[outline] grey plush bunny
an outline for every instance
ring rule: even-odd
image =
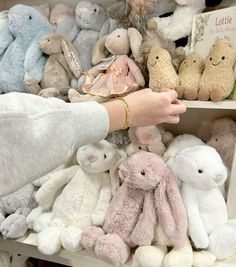
[[[8,17],[9,21],[9,29],[15,39],[9,46],[5,52],[0,62],[0,93],[5,93],[13,91],[23,92],[25,88],[24,84],[24,80],[34,79],[35,80],[40,80],[42,76],[43,68],[45,62],[45,58],[38,47],[38,41],[42,34],[50,32],[51,28],[49,23],[41,13],[35,9],[31,7],[23,5],[14,5],[9,11]]]
[[[72,41],[78,52],[81,63],[82,70],[87,70],[91,68],[92,54],[93,48],[96,41],[103,36],[109,33],[111,29],[111,23],[104,9],[100,6],[96,4],[89,1],[82,1],[77,5],[76,10],[76,23],[70,37],[70,41]]]
[[[34,195],[37,189],[31,184],[29,184],[24,187],[16,192],[1,198],[0,201],[0,231],[4,238],[18,238],[22,236],[27,232],[28,228],[26,218],[33,208],[34,208],[38,205],[34,199]]]

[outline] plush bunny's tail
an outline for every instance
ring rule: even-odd
[[[184,245],[186,241],[187,229],[187,218],[186,213],[177,185],[173,176],[170,170],[166,168],[165,172],[162,178],[155,191],[155,205],[157,216],[159,223],[170,243],[174,246],[180,246]]]

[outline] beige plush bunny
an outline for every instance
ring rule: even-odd
[[[141,34],[134,28],[129,28],[128,30],[120,28],[121,29],[117,29],[107,36],[99,40],[95,46],[92,60],[93,64],[99,64],[88,71],[88,75],[87,75],[82,89],[87,95],[81,95],[76,91],[72,89],[69,92],[69,98],[71,102],[76,102],[96,100],[96,101],[101,102],[114,96],[120,96],[144,86],[145,85],[145,81],[141,71],[132,59],[128,56],[131,51],[136,59],[140,62],[139,51],[141,46],[142,38]],[[105,57],[110,53],[112,55],[109,59]]]
[[[181,64],[179,70],[180,85],[178,86],[176,90],[179,98],[185,98],[189,100],[193,100],[197,99],[198,95],[199,87],[199,81],[200,81],[204,66],[204,63],[202,59],[196,52],[191,52],[185,59]]]
[[[70,43],[65,40],[62,36],[56,33],[51,33],[42,37],[39,43],[40,50],[48,56],[44,69],[43,76],[42,80],[40,85],[36,83],[29,88],[29,92],[38,94],[42,96],[49,97],[53,96],[61,98],[65,100],[67,99],[67,95],[70,84],[71,78],[74,76],[78,78],[80,75],[80,69],[79,60],[75,51]]]

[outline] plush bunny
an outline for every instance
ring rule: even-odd
[[[207,145],[197,145],[183,149],[168,163],[175,175],[181,182],[181,192],[183,201],[187,212],[188,220],[188,233],[193,243],[196,248],[206,249],[214,254],[218,260],[227,258],[236,252],[236,220],[229,220],[228,218],[226,202],[219,188],[219,186],[223,184],[227,178],[227,170],[218,152],[213,148]]]
[[[179,98],[185,98],[189,100],[196,100],[198,96],[199,86],[199,84],[204,67],[204,63],[202,59],[197,53],[193,52],[189,54],[181,64],[178,73],[180,80],[180,84],[176,89]]]
[[[229,42],[226,38],[221,39],[217,39],[213,45],[205,61],[205,68],[200,81],[199,85],[200,91],[199,89],[198,100],[211,100],[215,102],[220,101],[228,97],[234,88],[235,82],[234,68],[236,61],[236,54]]]
[[[135,252],[133,259],[132,267],[170,267],[189,267],[193,266],[200,267],[207,267],[214,263],[215,259],[214,255],[210,253],[205,251],[197,252],[193,252],[189,241],[186,235],[185,245],[180,247],[171,245],[166,237],[163,232],[159,225],[156,229],[154,240],[152,246],[147,246],[139,247]],[[172,140],[163,156],[164,159],[168,166],[172,159],[173,160],[178,152],[183,149],[189,147],[196,145],[202,145],[204,144],[202,140],[192,135],[184,134],[176,137]],[[177,181],[180,187],[181,183],[178,179]],[[171,251],[169,247],[173,247]]]
[[[73,28],[70,34],[70,41],[72,41],[77,50],[79,57],[81,61],[81,66],[83,70],[89,70],[92,66],[92,53],[95,42],[100,38],[109,33],[111,25],[108,17],[103,7],[89,1],[82,1],[78,3],[75,11],[76,15],[76,23]]]
[[[78,57],[76,52],[70,43],[67,41],[60,35],[56,33],[45,34],[40,40],[39,43],[39,47],[42,52],[49,56],[44,67],[43,75],[40,86],[36,81],[34,87],[32,82],[31,88],[29,88],[28,92],[41,95],[47,97],[52,96],[61,98],[68,101],[68,91],[70,84],[71,78],[75,75],[78,79],[80,75],[80,66]]]
[[[126,149],[126,154],[130,155],[139,151],[140,150],[148,151],[154,153],[159,154],[157,155],[162,156],[166,150],[166,146],[173,138],[173,134],[169,132],[166,132],[164,128],[160,126],[148,126],[146,127],[131,127],[129,130],[129,135],[131,142],[132,143],[128,145]]]
[[[130,139],[128,135],[128,131],[127,129],[125,130],[119,130],[109,133],[107,137],[106,138],[107,141],[111,143],[116,145],[119,149],[124,149],[125,151],[126,147],[130,144]]]
[[[205,0],[174,0],[177,4],[176,8],[174,11],[173,15],[165,17],[154,17],[151,19],[154,24],[156,24],[156,27],[163,33],[164,37],[174,41],[180,39],[189,35],[192,29],[192,23],[194,15],[201,13],[204,10],[206,6],[205,4]],[[184,21],[183,23],[183,19],[184,17]]]
[[[132,90],[134,90],[145,85],[145,81],[143,76],[137,65],[135,64],[133,60],[128,57],[130,50],[133,52],[134,56],[138,54],[141,46],[142,38],[141,34],[134,28],[129,28],[128,30],[120,28],[115,30],[107,36],[99,40],[95,47],[93,55],[93,63],[96,64],[102,61],[103,62],[93,68],[89,71],[82,89],[88,95],[81,95],[73,89],[69,91],[69,98],[71,102],[78,102],[95,100],[99,102],[104,102],[106,99],[116,95],[120,96]],[[110,52],[113,56],[108,59],[102,60],[107,56],[107,52]]]
[[[22,236],[26,233],[28,229],[27,225],[26,218],[33,208],[35,208],[37,204],[34,198],[34,195],[37,189],[32,184],[28,184],[28,185],[9,195],[5,196],[0,199],[0,231],[4,238],[18,238]]]
[[[115,146],[104,140],[97,143],[85,146],[78,149],[77,156],[77,160],[79,164],[59,171],[54,173],[50,178],[39,190],[36,195],[36,199],[40,206],[48,208],[53,203],[52,209],[51,213],[43,214],[35,220],[34,229],[40,231],[37,238],[38,249],[44,254],[49,255],[53,254],[59,251],[62,245],[65,249],[72,251],[76,251],[80,249],[80,236],[83,228],[92,225],[102,225],[104,221],[106,211],[112,196],[119,185],[119,182],[116,173],[117,168],[122,161],[125,154],[119,152]],[[54,202],[54,197],[61,188],[63,188],[61,192]]]
[[[37,5],[33,5],[32,7],[39,11],[39,12],[49,20],[50,10],[50,8],[49,3],[43,3],[45,4]]]
[[[236,122],[234,121],[229,117],[223,117],[213,121],[210,126],[210,131],[211,133],[210,140],[206,143],[210,146],[214,147],[221,156],[224,161],[230,168],[231,169],[233,162],[236,140]]]
[[[68,39],[70,39],[70,34],[76,22],[74,9],[64,4],[58,4],[51,10],[50,19],[50,23],[52,24],[53,28],[53,30],[64,37]]]
[[[145,245],[150,245],[154,237],[154,231],[157,219],[171,245],[181,245],[184,241],[186,235],[187,221],[186,215],[177,186],[171,173],[162,159],[156,154],[144,151],[140,151],[130,156],[125,162],[124,160],[119,169],[119,174],[123,182],[122,186],[119,188],[112,201],[107,212],[103,228],[89,227],[85,229],[82,235],[82,245],[87,249],[94,249],[97,256],[118,266],[126,262],[130,253],[130,248]]]
[[[38,11],[31,7],[22,5],[16,5],[10,9],[8,16],[9,18],[9,29],[15,38],[4,54],[0,62],[0,92],[5,93],[13,91],[23,92],[25,88],[24,84],[24,80],[32,79],[37,80],[41,79],[42,72],[45,59],[40,51],[38,47],[38,41],[42,34],[50,32],[50,26],[47,20]]]
[[[3,56],[5,52],[9,45],[13,42],[14,38],[12,34],[9,29],[8,15],[8,11],[2,11],[0,14],[0,61]]]

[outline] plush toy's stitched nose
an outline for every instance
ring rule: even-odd
[[[95,162],[97,159],[97,157],[93,155],[91,156],[89,156],[88,159],[91,163]]]

